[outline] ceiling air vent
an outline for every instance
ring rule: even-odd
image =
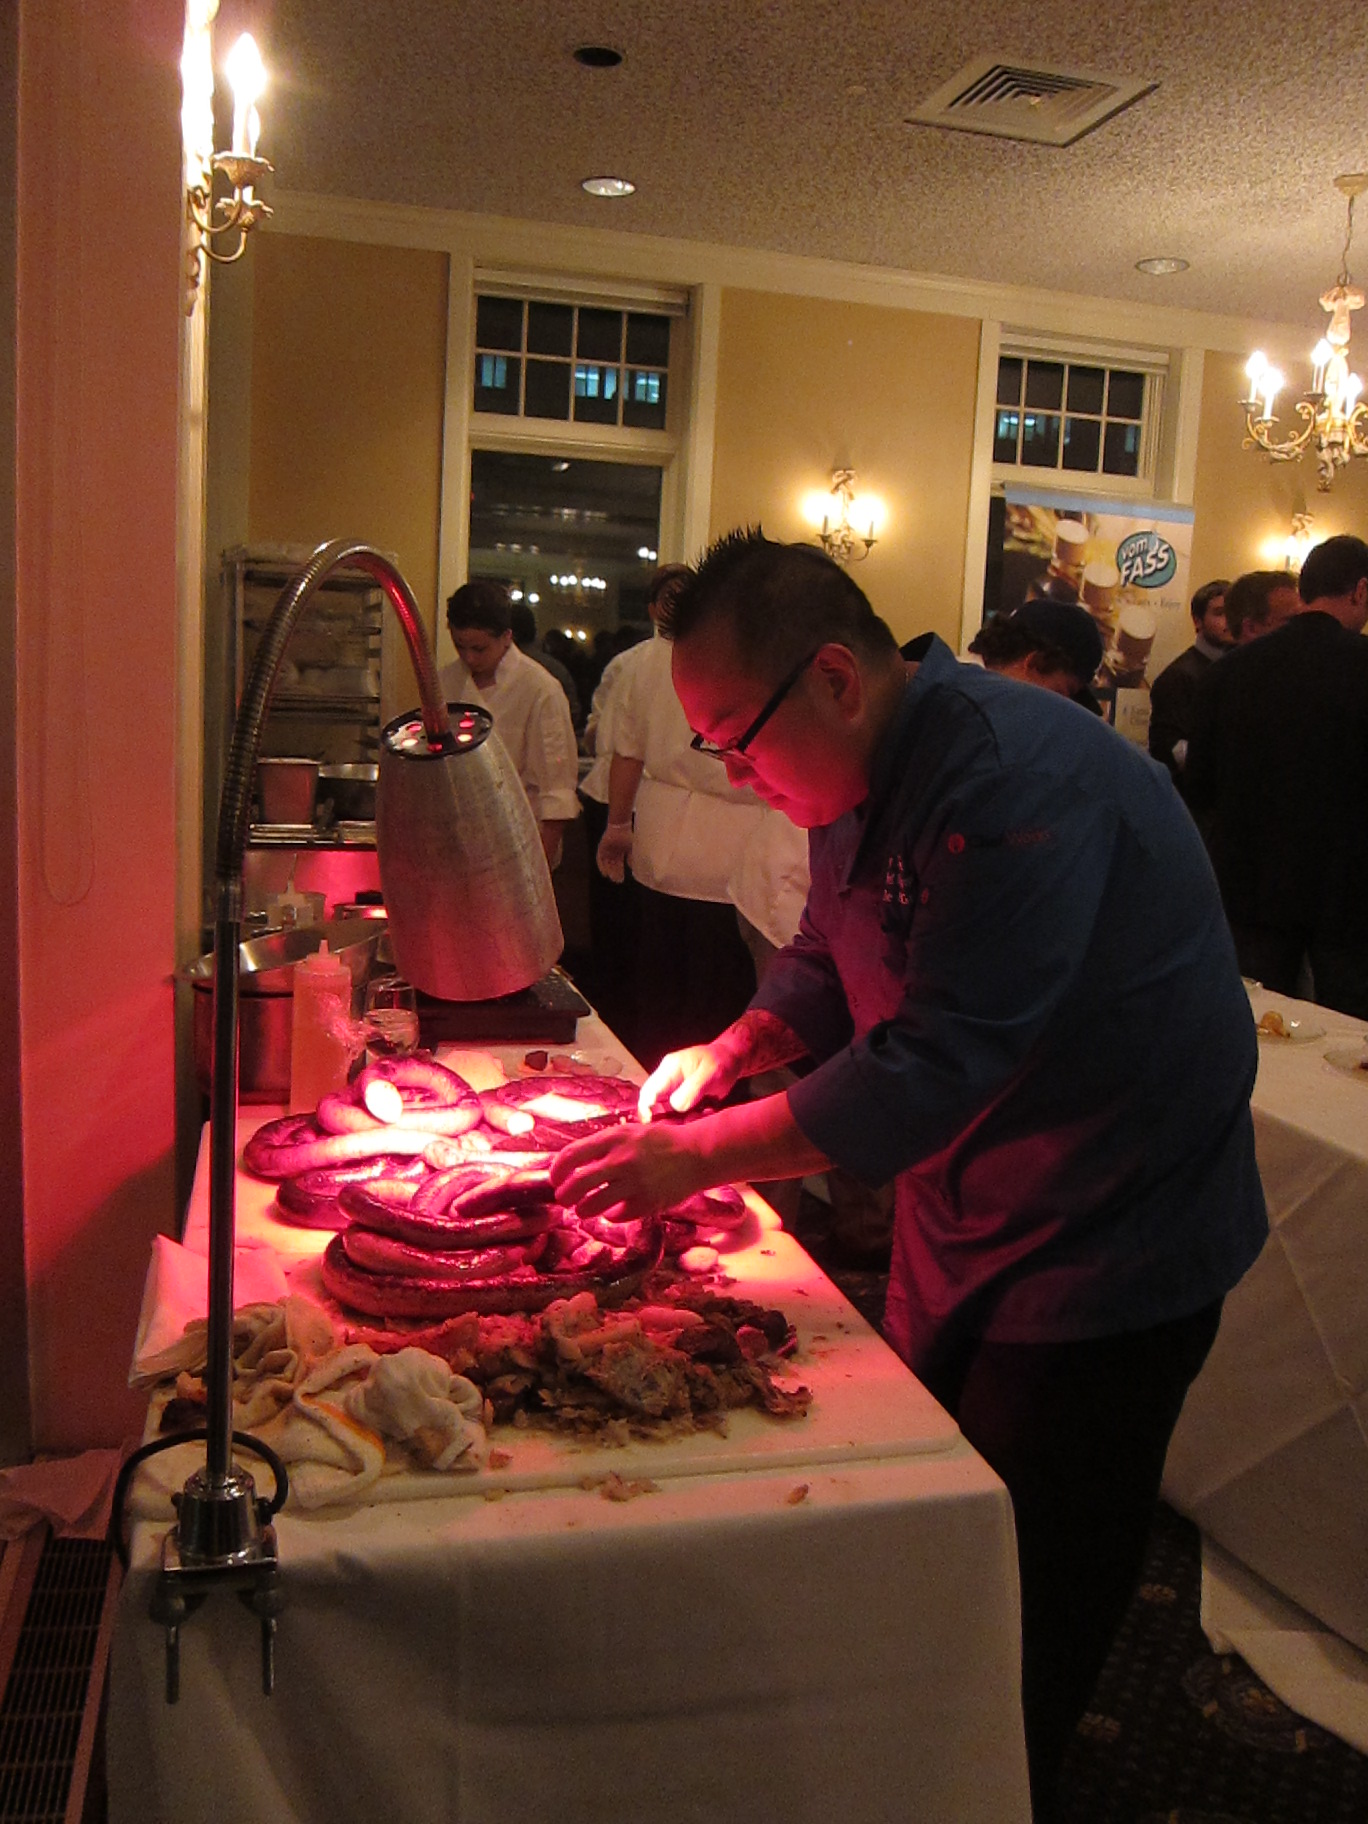
[[[1155,82],[1137,81],[1093,70],[1069,70],[1010,62],[989,56],[973,60],[906,118],[907,124],[928,125],[1056,146],[1067,146],[1157,86]]]

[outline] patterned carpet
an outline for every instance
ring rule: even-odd
[[[1239,1657],[1213,1654],[1200,1627],[1200,1561],[1198,1532],[1192,1524],[1162,1505],[1152,1531],[1143,1578],[1066,1761],[1058,1806],[1058,1824],[1368,1824],[1368,1758],[1290,1710],[1264,1686]],[[826,1208],[805,1192],[790,1228],[873,1327],[879,1326],[887,1275],[884,1263],[853,1265],[833,1250],[825,1234]]]

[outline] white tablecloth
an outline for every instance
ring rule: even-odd
[[[164,1639],[147,1617],[160,1526],[139,1524],[113,1649],[108,1727],[111,1824],[407,1819],[512,1824],[552,1815],[562,1824],[711,1824],[770,1817],[794,1824],[915,1818],[922,1824],[1008,1824],[1029,1818],[1018,1689],[1019,1623],[1012,1516],[1006,1492],[949,1421],[787,1236],[768,1226],[728,1261],[741,1291],[785,1306],[803,1345],[794,1371],[815,1388],[813,1412],[786,1428],[757,1414],[739,1414],[730,1434],[601,1453],[512,1433],[513,1466],[459,1483],[460,1494],[276,1520],[288,1606],[279,1624],[277,1693],[260,1695],[257,1623],[227,1594],[217,1594],[182,1630],[182,1698],[173,1709],[163,1703]],[[322,1237],[276,1224],[260,1187],[240,1179],[241,1227],[281,1241],[297,1283],[305,1284]],[[579,1481],[608,1458],[623,1477],[652,1477],[659,1490],[618,1505]],[[202,1181],[186,1239],[204,1222]]]
[[[1368,1652],[1368,1071],[1347,1072],[1326,1062],[1326,1052],[1358,1054],[1368,1038],[1368,1026],[1332,1011],[1255,989],[1250,995],[1256,1016],[1276,1007],[1318,1036],[1303,1040],[1263,1038],[1253,1106],[1259,1165],[1270,1213],[1271,1236],[1255,1265],[1229,1297],[1212,1354],[1189,1395],[1165,1465],[1164,1495],[1224,1551],[1362,1652]],[[1281,1694],[1302,1709],[1283,1681]]]

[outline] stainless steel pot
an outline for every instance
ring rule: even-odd
[[[288,1101],[291,1057],[293,974],[295,962],[318,949],[323,938],[347,965],[353,978],[353,1012],[385,927],[382,919],[354,919],[267,933],[239,945],[239,1099],[250,1104]],[[212,1065],[213,953],[204,954],[178,971],[178,979],[189,983],[194,992],[193,1041],[197,1079],[203,1092],[209,1094]]]

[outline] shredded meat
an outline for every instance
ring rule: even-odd
[[[471,1313],[422,1329],[350,1329],[346,1340],[367,1343],[380,1354],[415,1345],[438,1355],[481,1388],[495,1423],[547,1426],[608,1444],[724,1427],[728,1411],[754,1405],[777,1418],[801,1417],[812,1402],[809,1388],[781,1386],[774,1376],[779,1360],[795,1347],[795,1331],[783,1311],[676,1282],[654,1283],[641,1297],[606,1310],[591,1291],[558,1301],[540,1313],[487,1316]]]

